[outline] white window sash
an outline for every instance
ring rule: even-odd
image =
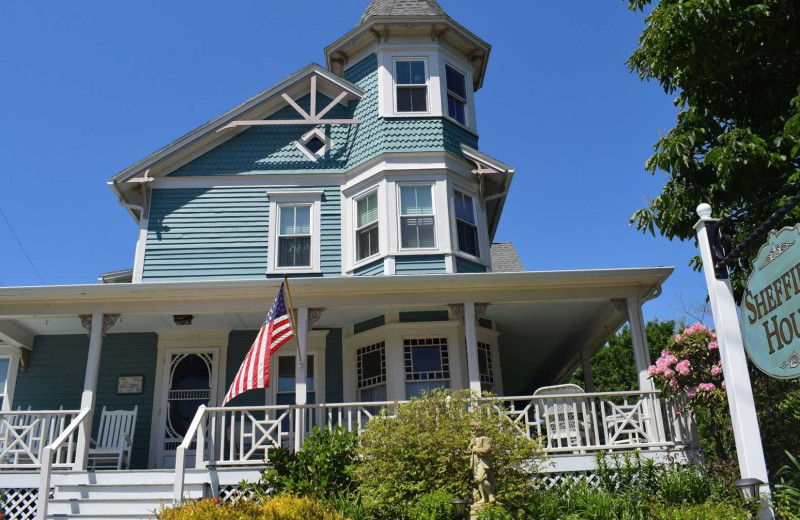
[[[321,273],[321,205],[322,191],[271,191],[267,192],[270,201],[268,243],[267,274],[277,274],[297,272],[308,273]],[[280,238],[309,238],[309,264],[302,266],[279,266]],[[309,225],[310,233],[288,234],[281,234],[280,217],[282,209],[288,207],[300,207],[303,206],[309,207]]]
[[[416,184],[404,184],[398,184],[397,194],[399,221],[398,244],[398,249],[406,251],[413,250],[429,251],[438,249],[437,225],[436,218],[436,212],[435,208],[436,204],[435,194],[432,183]],[[403,247],[403,234],[402,227],[403,219],[409,219],[411,218],[428,218],[432,219],[433,231],[433,246],[429,247]],[[403,213],[402,196],[403,187],[427,187],[431,192],[431,212],[422,214],[407,214]],[[419,243],[419,235],[416,242]]]
[[[428,62],[426,57],[394,57],[392,67],[393,72],[392,76],[394,95],[394,113],[406,115],[413,114],[427,114],[431,113],[431,104],[429,84],[430,80]],[[426,110],[422,111],[399,111],[398,106],[398,88],[425,88]],[[423,67],[425,80],[424,83],[399,83],[397,80],[398,75],[397,70],[397,64],[401,62],[423,62]]]

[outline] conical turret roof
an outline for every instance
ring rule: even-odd
[[[442,16],[447,14],[436,0],[371,0],[369,5],[362,16],[360,22],[361,24],[372,17],[399,16],[397,17],[418,16]]]

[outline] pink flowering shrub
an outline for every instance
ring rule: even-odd
[[[710,421],[710,434],[714,441],[714,447],[719,459],[724,457],[727,442],[723,433],[726,425],[730,420],[729,416],[723,371],[716,334],[699,322],[675,335],[668,349],[663,350],[660,356],[648,370],[650,377],[666,397],[685,401],[685,408],[695,413],[705,415]],[[684,404],[675,405],[676,412],[682,413]]]
[[[699,322],[674,335],[674,344],[661,352],[661,356],[648,369],[649,375],[665,395],[677,397],[687,396],[690,401],[690,407],[695,402],[718,401],[724,398],[724,381],[716,334]]]

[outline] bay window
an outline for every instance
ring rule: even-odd
[[[467,254],[478,257],[480,253],[478,237],[478,232],[476,223],[473,197],[455,189],[453,194],[456,224],[456,228],[458,240],[458,250]]]
[[[378,222],[379,218],[378,209],[378,197],[377,190],[361,198],[356,201],[356,260],[359,261],[379,253],[379,233]]]
[[[278,267],[311,267],[311,205],[278,204],[279,220],[278,251]]]
[[[446,338],[421,338],[419,339],[404,339],[403,345],[404,351],[406,390],[406,398],[421,397],[424,393],[440,388],[450,388],[450,364]]]
[[[466,125],[466,107],[467,103],[466,80],[466,76],[449,65],[445,65],[446,75],[446,81],[447,103],[448,116],[463,125]]]
[[[377,343],[360,348],[356,350],[356,367],[358,400],[362,402],[375,402],[387,400],[387,387],[386,382],[387,378],[386,361],[386,351],[385,342],[382,341]]]
[[[394,64],[395,66],[395,79],[396,91],[395,95],[396,105],[396,112],[428,112],[427,101],[427,81],[426,64],[425,60],[417,59],[415,60],[396,60]]]
[[[433,207],[432,186],[428,185],[400,186],[400,212],[401,248],[408,249],[436,248],[435,227],[435,216]]]

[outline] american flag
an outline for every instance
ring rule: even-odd
[[[284,284],[282,284],[275,300],[255,340],[243,362],[222,404],[223,406],[229,401],[240,394],[252,389],[261,389],[269,387],[269,368],[271,355],[294,336],[284,297]]]

